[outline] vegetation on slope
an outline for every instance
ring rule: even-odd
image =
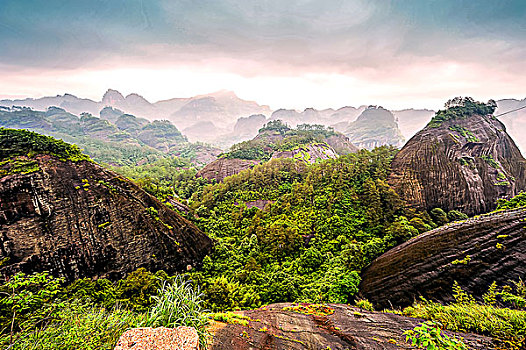
[[[232,146],[229,152],[223,154],[220,156],[231,159],[234,158],[252,160],[269,160],[274,152],[279,151],[289,151],[312,143],[325,142],[325,139],[331,136],[338,135],[332,128],[319,125],[300,124],[294,130],[279,120],[275,120],[267,123],[264,127],[259,130],[259,134],[255,139],[242,142]]]
[[[61,159],[75,161],[90,160],[89,156],[84,155],[78,147],[57,139],[26,130],[0,128],[0,159],[3,159],[20,155],[37,154],[48,154],[56,156]]]
[[[493,114],[497,106],[495,100],[490,100],[486,103],[479,102],[470,97],[457,97],[450,100],[445,104],[445,110],[439,110],[428,124],[428,127],[437,128],[445,121],[465,118],[474,115],[480,115],[484,116]]]
[[[207,338],[207,318],[202,307],[202,295],[192,284],[179,276],[171,278],[162,272],[154,274],[140,269],[117,283],[113,283],[105,279],[94,281],[87,279],[80,280],[67,287],[63,287],[62,280],[54,278],[45,273],[26,275],[21,273],[14,276],[0,285],[0,344],[2,348],[31,350],[44,349],[54,350],[85,349],[103,349],[112,350],[121,334],[129,328],[149,326],[177,327],[183,325],[197,328],[203,349]]]
[[[172,157],[157,160],[153,162],[138,166],[129,166],[111,167],[111,169],[131,179],[149,193],[162,200],[164,200],[171,196],[186,200],[190,198],[192,194],[198,192],[205,185],[210,182],[202,177],[196,177],[197,170],[191,166],[190,161],[184,158]]]
[[[174,125],[167,121],[156,121],[152,122],[130,115],[121,115],[114,124],[107,120],[84,113],[79,117],[56,107],[51,107],[45,112],[32,110],[28,108],[14,108],[10,110],[0,110],[0,126],[10,128],[25,129],[62,139],[67,142],[76,144],[80,147],[97,162],[115,165],[134,165],[140,163],[153,161],[174,156],[185,157],[192,161],[196,161],[196,154],[202,150],[211,148],[200,144],[189,143],[185,137]]]
[[[526,287],[523,281],[519,280],[499,288],[495,283],[490,286],[484,297],[484,303],[479,303],[470,295],[463,291],[458,284],[454,284],[453,291],[455,302],[448,305],[444,305],[423,298],[412,306],[401,311],[403,315],[431,320],[437,322],[446,329],[458,332],[470,332],[490,336],[495,339],[506,349],[522,349],[526,342]]]
[[[193,278],[202,285],[208,307],[215,310],[256,307],[265,303],[292,301],[327,302],[349,302],[357,291],[360,270],[377,256],[389,248],[435,226],[426,212],[417,213],[404,207],[403,203],[385,181],[395,149],[383,147],[372,151],[363,151],[313,165],[308,165],[288,159],[277,159],[225,179],[222,183],[206,186],[192,198],[192,205],[198,217],[195,223],[217,241],[213,254],[205,259],[202,271],[192,273]],[[249,208],[243,203],[262,200],[268,203],[265,209]]]

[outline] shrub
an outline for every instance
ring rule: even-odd
[[[448,218],[445,212],[440,208],[434,208],[429,213],[433,221],[434,222],[439,226],[445,225],[445,224],[449,222]]]
[[[57,315],[57,310],[64,306],[58,297],[62,294],[61,284],[63,280],[54,278],[45,272],[27,275],[23,273],[19,273],[13,276],[0,287],[0,329],[3,331],[15,332],[26,329],[40,327],[43,319],[54,319]]]
[[[467,346],[461,340],[454,337],[450,337],[442,332],[438,323],[432,322],[424,322],[421,326],[417,326],[413,330],[409,330],[403,333],[406,337],[406,341],[419,348],[430,350],[468,350]]]
[[[468,215],[465,214],[457,210],[452,210],[447,213],[447,219],[451,222],[464,220],[468,219]]]
[[[78,302],[69,303],[57,311],[58,320],[48,323],[45,327],[34,330],[26,330],[16,335],[13,341],[10,341],[10,336],[6,335],[0,338],[0,346],[14,350],[59,350],[82,349],[95,349],[112,350],[119,337],[128,329],[137,326],[143,316],[130,311],[117,308],[109,309],[101,308]]]
[[[208,324],[208,318],[202,313],[205,311],[202,306],[202,299],[203,295],[198,289],[194,289],[192,285],[180,276],[176,276],[172,283],[164,282],[157,296],[153,297],[155,304],[151,309],[142,323],[142,326],[155,327],[160,327],[162,326],[172,328],[180,326],[185,326],[194,327],[199,334],[200,344],[201,348],[206,348],[206,342],[208,338],[208,333],[205,326]]]
[[[355,302],[355,304],[356,306],[362,309],[370,311],[374,311],[374,309],[373,304],[366,299],[360,299]]]

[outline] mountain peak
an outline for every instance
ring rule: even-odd
[[[435,208],[446,210],[459,210],[469,215],[475,215],[494,209],[498,199],[511,197],[526,189],[526,180],[523,175],[526,170],[526,161],[500,121],[492,115],[495,107],[491,100],[486,104],[469,100],[461,105],[451,105],[436,114],[425,128],[412,137],[394,158],[389,182],[410,205],[428,210]]]
[[[111,89],[108,89],[103,96],[101,103],[107,106],[108,105],[113,105],[124,100],[124,97],[119,91]]]

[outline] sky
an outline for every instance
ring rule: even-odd
[[[234,91],[238,96],[277,108],[321,108],[375,104],[394,109],[415,107],[439,109],[449,97],[472,96],[479,100],[526,97],[526,1],[488,0],[317,0],[263,0],[0,0],[0,98],[38,97],[68,93],[98,101],[109,87],[125,93],[138,93],[151,101],[202,94],[224,89]]]

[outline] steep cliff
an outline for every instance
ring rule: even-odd
[[[102,277],[119,278],[141,266],[154,271],[162,269],[170,273],[198,265],[211,248],[212,241],[192,224],[129,181],[116,174],[97,165],[78,154],[78,149],[57,140],[25,131],[16,130],[14,135],[7,129],[2,129],[0,160],[0,258],[3,262],[2,272],[11,273],[18,271],[28,272],[48,270],[53,274],[71,280],[81,277]],[[12,149],[6,148],[10,138],[17,145]],[[29,153],[52,153],[26,156],[29,148]],[[27,138],[16,143],[22,136]]]
[[[526,163],[515,143],[506,132],[504,125],[492,115],[494,107],[469,100],[462,105],[453,106],[446,110],[438,112],[431,122],[411,139],[394,158],[389,182],[395,189],[409,204],[421,208],[428,209],[439,207],[447,211],[456,209],[470,215],[487,212],[495,208],[496,201],[500,198],[508,198],[526,189]]]
[[[452,301],[452,286],[455,280],[463,288],[478,298],[486,292],[490,284],[495,281],[500,285],[522,278],[526,275],[526,208],[508,211],[500,211],[442,227],[425,233],[410,240],[405,243],[390,250],[375,260],[363,273],[359,292],[379,307],[408,306],[421,295],[434,300],[445,301]]]

